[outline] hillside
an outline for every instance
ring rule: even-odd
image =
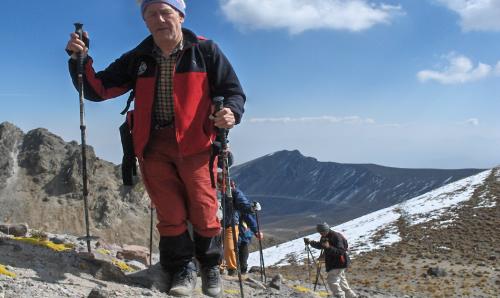
[[[299,151],[279,151],[232,168],[232,176],[250,199],[260,201],[263,207],[262,220],[268,232],[279,238],[288,239],[306,234],[318,221],[327,221],[333,224],[338,224],[377,210],[399,203],[430,191],[444,185],[475,174],[482,170],[476,169],[410,169],[386,167],[372,164],[345,164],[330,162],[320,162],[313,158],[303,156]]]
[[[500,169],[496,168],[456,182],[405,202],[367,215],[333,228],[342,232],[349,240],[354,262],[347,276],[354,287],[368,287],[374,290],[386,291],[398,295],[410,295],[414,297],[498,297],[500,293]],[[303,280],[308,274],[305,264],[304,244],[301,238],[266,250],[265,255],[269,265],[279,265],[267,270],[273,274],[280,272],[289,278]],[[258,264],[258,254],[252,253],[251,258],[253,265]],[[309,236],[317,240],[318,234]]]
[[[495,297],[499,296],[500,218],[500,169],[494,169],[461,180],[407,201],[367,215],[335,227],[348,237],[353,255],[353,265],[347,273],[353,289],[362,297]],[[127,258],[118,257],[119,246],[93,243],[94,253],[92,257],[85,253],[85,243],[70,235],[47,235],[46,238],[63,243],[69,251],[56,252],[49,248],[0,234],[0,297],[165,297],[162,275],[157,264],[150,269]],[[327,293],[321,282],[318,289],[314,291],[315,268],[306,266],[303,241],[299,239],[265,250],[268,283],[260,283],[258,271],[244,276],[244,290],[247,297],[295,297],[300,298],[325,297]],[[224,297],[240,297],[237,279],[224,276]],[[249,260],[254,265],[258,264],[258,257],[254,252]],[[43,237],[44,233],[31,230],[32,237]],[[198,286],[193,297],[202,297]],[[314,239],[319,238],[317,234],[309,236]],[[47,245],[51,242],[37,242]]]

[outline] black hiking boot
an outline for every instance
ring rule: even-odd
[[[202,290],[203,294],[212,297],[221,297],[221,281],[219,268],[220,267],[216,266],[209,267],[203,268],[201,270]]]
[[[181,269],[174,273],[172,277],[171,285],[169,295],[176,296],[190,296],[195,287],[197,275],[195,265],[191,262],[186,265],[181,267]]]

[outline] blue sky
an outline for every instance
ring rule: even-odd
[[[500,116],[500,1],[474,0],[382,0],[187,0],[187,16],[185,27],[217,42],[232,62],[248,96],[244,121],[231,132],[231,145],[238,164],[281,149],[296,149],[319,160],[349,163],[375,163],[389,166],[427,168],[491,167],[500,164]],[[91,52],[97,69],[102,69],[124,52],[132,48],[148,35],[135,0],[85,1],[62,0],[32,1],[4,0],[0,20],[1,48],[0,99],[3,104],[0,110],[0,122],[9,121],[26,131],[42,126],[68,140],[80,140],[78,98],[67,72],[67,58],[64,48],[75,21],[82,21],[91,38]],[[127,99],[123,97],[104,103],[86,102],[87,139],[101,158],[118,163],[121,158],[121,148],[117,129],[123,119],[120,113]]]

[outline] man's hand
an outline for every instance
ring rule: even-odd
[[[264,236],[262,232],[259,232],[255,234],[255,237],[259,240],[263,240],[264,238]]]
[[[308,238],[303,238],[305,245],[309,245],[310,243],[310,239]]]
[[[85,56],[87,56],[88,50],[88,43],[89,37],[88,32],[85,31],[83,34],[83,40],[79,39],[79,38],[78,34],[74,33],[70,33],[70,39],[67,44],[66,49],[69,55],[71,52],[71,57],[75,59],[76,59],[76,54],[81,53]]]
[[[214,125],[219,128],[223,128],[230,129],[234,126],[236,121],[235,118],[234,113],[228,108],[223,108],[223,109],[215,113],[214,117],[212,117],[213,122],[214,120]]]
[[[261,206],[259,202],[254,201],[252,205],[252,208],[254,212],[259,211],[261,211]]]

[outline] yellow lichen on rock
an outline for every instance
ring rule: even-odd
[[[115,266],[117,266],[120,270],[128,272],[133,272],[135,271],[132,267],[128,266],[125,262],[117,260],[118,259],[113,259],[112,262]]]
[[[16,277],[16,274],[11,272],[7,270],[5,266],[1,265],[0,266],[0,275],[4,275],[9,277],[14,278]]]
[[[72,245],[60,244],[55,244],[54,242],[47,240],[43,240],[39,238],[27,237],[15,237],[12,239],[19,241],[20,241],[34,245],[36,245],[46,247],[55,251],[61,252],[64,251],[68,251],[72,249]]]
[[[103,255],[112,255],[111,251],[110,251],[106,249],[100,248],[101,249],[97,249],[97,252]]]
[[[305,287],[297,285],[293,286],[293,288],[298,292],[302,293],[306,293],[311,292],[311,290]]]

